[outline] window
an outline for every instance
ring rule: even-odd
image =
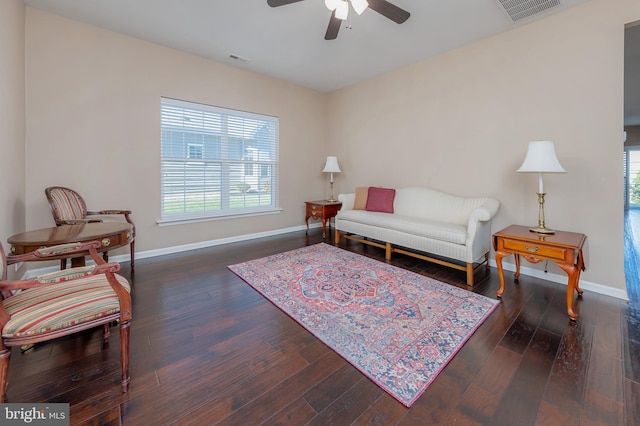
[[[625,208],[636,208],[640,207],[640,150],[636,147],[629,147],[625,149],[624,162],[624,168],[623,170],[625,178]]]
[[[277,210],[278,134],[278,119],[273,117],[171,99],[161,98],[161,216],[163,221],[176,221],[267,212]]]

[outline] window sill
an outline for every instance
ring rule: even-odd
[[[217,215],[193,217],[184,217],[168,219],[161,219],[155,222],[160,226],[167,226],[185,224],[218,220],[242,218],[246,217],[259,216],[273,214],[277,214],[282,212],[282,208],[275,208],[273,209],[260,211],[243,213],[233,213]]]

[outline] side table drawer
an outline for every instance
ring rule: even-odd
[[[322,218],[323,216],[323,206],[321,206],[313,204],[308,204],[307,207],[307,215],[312,217],[316,219],[318,218]]]
[[[565,259],[565,249],[558,247],[553,247],[542,244],[538,244],[530,242],[525,242],[516,240],[505,239],[501,240],[505,249],[511,251],[530,256],[538,256],[544,258],[563,260]]]
[[[124,233],[103,237],[100,241],[102,248],[107,249],[111,246],[118,246],[125,245],[130,239],[130,233]]]

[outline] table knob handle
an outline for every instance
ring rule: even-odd
[[[532,247],[525,245],[525,248],[528,252],[533,253],[537,252],[539,249],[539,247]]]
[[[108,238],[104,238],[101,242],[102,246],[106,247],[110,245],[110,239]]]

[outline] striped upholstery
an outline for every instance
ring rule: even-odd
[[[39,283],[49,283],[47,284],[56,283],[72,280],[92,275],[92,274],[95,269],[95,265],[90,265],[88,266],[74,267],[74,268],[62,270],[40,275],[35,278]]]
[[[54,246],[48,247],[42,247],[36,250],[36,254],[45,257],[45,256],[62,255],[66,254],[77,249],[81,244],[78,242],[74,242],[72,243],[62,244]]]
[[[32,336],[51,332],[97,319],[119,312],[120,308],[117,296],[104,275],[100,274],[54,285],[28,289],[1,302],[11,317],[2,331],[3,338],[12,338]],[[130,291],[129,281],[116,273],[115,276],[124,288]]]
[[[63,188],[54,188],[50,193],[52,202],[54,203],[58,212],[60,220],[70,220],[83,219],[87,213],[83,208],[83,204],[78,194],[74,191]]]

